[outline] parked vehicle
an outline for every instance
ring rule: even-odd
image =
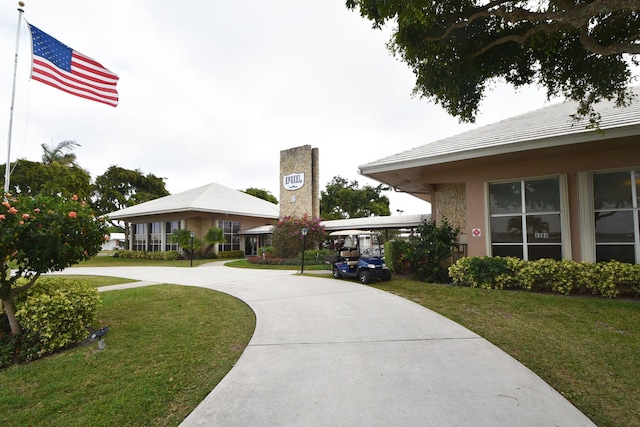
[[[340,243],[337,246],[337,253],[333,265],[333,277],[337,279],[344,278],[357,278],[364,284],[368,284],[374,279],[378,279],[386,281],[390,280],[392,276],[391,272],[387,267],[384,261],[383,251],[379,243],[378,235],[376,232],[357,230],[346,230],[331,232],[330,236],[340,239]]]

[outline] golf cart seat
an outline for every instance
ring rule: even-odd
[[[343,247],[339,249],[339,253],[340,257],[344,259],[346,261],[348,265],[357,265],[359,256],[360,255],[358,249],[354,247]]]

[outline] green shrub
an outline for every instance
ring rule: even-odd
[[[81,282],[60,277],[41,279],[27,291],[19,296],[16,302],[17,311],[16,316],[24,329],[22,340],[22,357],[28,361],[36,359],[77,343],[87,338],[90,330],[94,323],[100,300],[97,289]]]
[[[489,289],[511,289],[519,287],[516,278],[519,271],[523,266],[523,262],[521,259],[512,257],[469,257],[461,258],[449,268],[449,272],[454,284]]]
[[[448,269],[454,241],[459,233],[459,229],[450,226],[445,219],[440,226],[433,221],[423,220],[409,240],[409,249],[407,257],[410,275],[419,281],[442,283],[450,280]]]
[[[144,251],[140,251],[120,250],[113,255],[114,257],[134,259],[141,259],[164,260],[175,260],[182,259],[182,255],[181,255],[176,251],[154,251],[150,252]]]
[[[564,294],[589,293],[598,296],[612,298],[621,294],[626,295],[640,296],[640,265],[622,263],[615,261],[600,263],[580,263],[570,260],[541,259],[533,261],[524,261],[517,258],[487,257],[463,257],[448,269],[454,284],[491,289],[521,289],[542,292],[552,292]]]
[[[241,250],[233,250],[229,251],[225,251],[221,252],[218,254],[219,258],[227,259],[240,258],[244,258],[245,253]]]
[[[385,262],[389,269],[399,274],[407,271],[408,267],[409,243],[405,240],[399,239],[395,239],[385,243],[384,249],[385,257]]]
[[[305,250],[305,265],[320,265],[324,264],[324,257],[330,255],[334,255],[335,253],[329,249],[317,249]],[[294,265],[300,265],[302,260],[302,253],[301,251],[294,260]]]

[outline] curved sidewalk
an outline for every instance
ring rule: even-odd
[[[247,348],[233,369],[184,421],[182,426],[509,426],[594,426],[592,422],[552,388],[520,363],[481,337],[442,316],[400,297],[346,280],[299,276],[286,271],[235,269],[215,263],[195,268],[136,267],[67,269],[63,274],[88,274],[117,276],[151,282],[200,286],[228,293],[246,302],[256,313],[256,330]]]

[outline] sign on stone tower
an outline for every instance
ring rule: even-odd
[[[312,148],[310,144],[286,150],[280,151],[280,217],[290,216],[295,217],[301,217],[307,215],[313,218],[319,218],[319,207],[319,152],[317,148]]]

